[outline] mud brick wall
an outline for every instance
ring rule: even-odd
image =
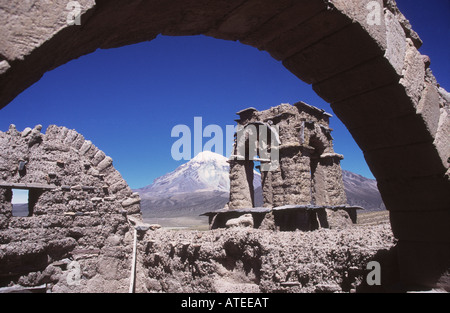
[[[41,125],[19,132],[13,124],[7,132],[0,132],[0,286],[4,287],[13,284],[28,286],[49,284],[52,291],[74,291],[78,290],[113,291],[126,290],[130,274],[132,243],[130,219],[140,220],[140,197],[133,193],[122,177],[112,165],[112,159],[77,132],[64,127],[50,126],[45,133],[41,133]],[[29,189],[29,217],[17,217],[12,214],[12,193],[14,188]],[[81,271],[79,285],[69,285],[66,277],[72,273],[69,266],[72,261],[78,262]],[[20,162],[26,162],[24,167],[20,172],[19,167]]]
[[[259,126],[278,127],[280,143],[275,148],[268,143],[269,149],[279,149],[279,167],[272,171],[262,171],[262,183],[264,202],[265,207],[276,207],[286,205],[316,204],[321,205],[344,205],[347,201],[344,188],[340,162],[344,156],[334,153],[329,120],[331,115],[319,109],[302,102],[293,105],[285,104],[260,112],[252,108],[239,112],[238,126],[244,129],[250,125],[254,126],[260,133]],[[234,157],[239,154],[239,145],[243,145],[244,140],[250,141],[259,138],[261,143],[260,134],[253,137],[249,135],[245,137],[237,135],[234,150],[235,152],[230,161],[230,181],[231,187],[229,208],[234,209],[248,208],[253,207],[252,188],[252,179],[253,163],[247,151],[245,156],[246,160],[240,160]]]

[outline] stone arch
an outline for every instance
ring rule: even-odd
[[[111,48],[153,39],[159,34],[170,35],[192,35],[203,34],[221,39],[235,40],[267,51],[300,79],[312,85],[314,90],[331,105],[335,113],[345,124],[363,151],[368,164],[378,181],[383,200],[390,211],[393,230],[400,242],[406,278],[432,284],[449,267],[449,246],[450,194],[449,167],[450,145],[450,95],[437,84],[429,66],[429,59],[418,52],[421,40],[398,9],[394,0],[375,0],[379,5],[368,6],[370,0],[259,0],[182,1],[159,1],[81,0],[81,26],[67,24],[67,0],[33,2],[3,3],[1,12],[4,25],[0,31],[0,106],[4,106],[22,91],[35,82],[47,71],[98,48]],[[408,260],[408,253],[437,256],[413,261]]]
[[[268,122],[252,121],[253,113],[258,111],[253,108],[249,108],[237,113],[241,118],[238,123],[234,141],[233,152],[231,158],[228,162],[230,165],[230,201],[228,205],[230,209],[247,208],[251,208],[255,207],[254,172],[255,168],[259,169],[261,176],[261,184],[264,185],[264,181],[269,178],[267,177],[270,168],[279,166],[279,161],[277,157],[273,157],[273,151],[278,149],[280,142],[279,134],[276,128]],[[269,205],[273,200],[263,199],[263,205]],[[255,162],[261,163],[255,167]],[[267,198],[267,194],[262,197]]]
[[[330,141],[323,132],[321,128],[316,125],[314,125],[315,130],[313,131],[311,136],[309,140],[309,144],[313,149],[311,153],[310,165],[311,185],[311,200],[312,204],[318,205],[335,204],[339,204],[346,203],[346,201],[339,203],[330,203],[330,199],[325,192],[319,192],[322,190],[327,190],[326,185],[326,176],[323,170],[323,163],[331,163],[335,161],[331,158],[321,158],[326,153],[335,153],[329,143]]]

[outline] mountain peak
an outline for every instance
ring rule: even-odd
[[[214,152],[208,151],[204,151],[202,152],[201,152],[190,161],[193,162],[191,161],[198,162],[208,162],[215,161],[222,162],[226,162],[228,159],[224,156],[220,154]]]
[[[172,172],[158,178],[154,181],[152,185],[140,189],[141,197],[145,194],[149,195],[160,194],[189,193],[201,191],[214,191],[229,192],[230,188],[229,171],[230,169],[227,157],[210,151],[203,151],[190,161],[180,166]],[[255,171],[255,179],[254,183],[255,189],[261,185],[260,178],[260,174]]]
[[[156,179],[152,185],[140,189],[149,195],[157,194],[190,193],[200,191],[218,191],[229,192],[229,165],[227,162],[227,158],[219,154],[209,151],[205,151],[200,153],[194,158],[188,162],[180,166],[174,171]]]
[[[180,166],[172,172],[158,178],[152,184],[137,191],[143,200],[142,209],[147,215],[149,211],[159,212],[163,216],[170,216],[174,214],[189,214],[194,215],[221,208],[227,203],[230,187],[229,172],[230,168],[227,158],[219,154],[209,151],[203,151],[188,162]],[[377,188],[377,181],[343,170],[343,178],[349,204],[362,206],[369,210],[378,210],[384,208],[382,200]],[[261,175],[255,171],[254,175],[255,201],[262,201],[261,186]]]

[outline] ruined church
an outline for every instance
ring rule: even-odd
[[[230,200],[226,208],[217,212],[211,212],[204,214],[210,217],[210,227],[214,229],[234,225],[235,218],[240,218],[256,228],[286,230],[299,230],[308,231],[323,227],[349,226],[356,221],[356,211],[361,208],[347,205],[340,163],[344,157],[333,150],[332,130],[329,122],[331,115],[320,109],[299,101],[295,105],[285,104],[263,111],[251,108],[238,112],[238,131],[235,138],[234,153],[230,159]],[[255,208],[253,173],[256,164],[261,173],[264,206],[260,208]]]

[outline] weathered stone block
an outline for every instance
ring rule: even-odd
[[[297,54],[283,61],[283,65],[295,75],[307,83],[312,84],[316,84],[363,63],[383,54],[382,50],[378,46],[376,42],[357,24],[351,24],[351,25],[329,36],[309,47]]]
[[[6,73],[10,68],[11,67],[9,63],[5,60],[1,60],[3,61],[0,61],[0,75],[2,75]]]
[[[226,222],[226,228],[246,227],[248,227],[253,228],[254,224],[254,222],[253,218],[251,214],[245,214],[240,217],[235,219],[231,219]]]
[[[441,99],[441,108],[450,106],[450,93],[448,91],[441,87],[438,87],[438,91]]]
[[[364,152],[374,150],[426,142],[432,142],[433,138],[428,130],[426,123],[420,115],[415,114],[389,119],[381,119],[377,120],[372,124],[366,125],[362,127],[350,130],[353,137],[359,144],[360,147]]]
[[[431,288],[443,289],[450,292],[450,244],[439,242],[425,242],[421,240],[419,241],[400,241],[398,244],[399,268],[402,281],[406,282],[415,286],[421,286]]]
[[[234,195],[230,199],[229,207],[232,209],[246,208],[253,207],[254,203],[253,176],[254,176],[253,171],[254,166],[252,162],[245,162],[235,161],[230,164],[230,195]]]
[[[46,128],[45,137],[46,137],[45,139],[49,141],[54,139],[56,138],[59,131],[59,127],[55,125],[49,125],[47,129]]]
[[[125,208],[131,206],[135,204],[139,204],[141,201],[142,200],[138,197],[132,197],[134,198],[129,198],[122,202],[122,206]]]
[[[294,205],[298,202],[303,204],[304,203],[301,198],[301,194],[300,196],[295,190],[290,190],[286,188],[285,191],[281,206],[282,205]]]
[[[127,214],[131,215],[132,214],[138,215],[140,219],[141,218],[143,218],[140,216],[141,212],[140,203],[136,203],[127,207],[126,208]]]
[[[434,143],[443,163],[450,169],[450,108],[446,107],[448,108],[443,108],[439,111],[441,112],[440,117],[438,128],[435,139]]]
[[[370,121],[376,123],[381,120],[390,120],[407,115],[412,115],[416,113],[414,106],[405,92],[404,88],[400,87],[396,84],[392,84],[366,93],[360,94],[344,100],[336,102],[331,104],[333,111],[346,126],[350,129],[371,125]]]
[[[105,170],[113,164],[113,159],[109,157],[106,157],[104,160],[99,163],[97,167],[100,172]]]
[[[387,47],[385,56],[390,62],[397,73],[397,74],[402,75],[403,66],[404,66],[407,44],[406,39],[406,35],[400,23],[394,14],[388,10],[386,10],[385,17],[387,36],[386,35]]]
[[[104,160],[106,156],[104,152],[100,150],[94,155],[94,156],[91,162],[92,162],[93,165],[96,166],[102,161]]]
[[[64,144],[70,145],[76,140],[79,135],[75,130],[69,130],[66,136],[66,137],[63,141]]]
[[[320,12],[327,9],[326,3],[322,1],[298,0],[294,4],[278,14],[259,27],[248,34],[244,39],[240,40],[242,43],[251,45],[257,47],[257,48],[266,50],[266,44],[276,39],[279,35],[284,33],[299,25]]]
[[[9,225],[9,218],[11,217],[6,214],[0,213],[0,230],[7,229],[8,229]],[[0,243],[3,244],[2,240],[0,238]],[[1,212],[1,207],[0,210]]]
[[[184,34],[188,35],[204,33],[218,25],[217,21],[222,19],[233,11],[242,4],[242,0],[222,0],[211,2],[202,0],[194,3],[191,2],[187,3],[182,0],[177,0],[175,3],[171,2],[167,4],[168,6],[167,11],[174,11],[174,9],[181,12],[178,14],[173,14],[173,16],[183,16],[179,20],[174,23],[173,22],[168,24],[163,32],[164,35],[177,35]],[[160,18],[161,14],[155,16],[155,18]]]
[[[423,57],[420,53],[416,48],[411,40],[407,39],[408,44],[405,59],[405,61],[402,73],[402,77],[400,80],[400,84],[404,86],[407,94],[411,99],[414,104],[417,105],[422,94],[422,91],[424,87],[425,75],[425,65]]]
[[[377,178],[379,180],[398,179],[416,177],[425,177],[435,175],[444,176],[446,169],[439,156],[433,143],[428,143],[421,143],[407,146],[395,147],[372,151],[364,153],[367,162],[371,170]]]
[[[330,2],[340,11],[349,17],[353,19],[353,21],[359,24],[377,43],[381,48],[385,49],[387,44],[386,33],[386,24],[384,18],[384,5],[383,0],[378,0],[374,1],[368,0],[331,0]]]
[[[91,198],[91,201],[94,203],[101,203],[103,200],[103,198],[99,197],[95,197]]]
[[[28,127],[24,129],[21,134],[22,136],[23,137],[27,137],[30,133],[31,135],[32,129],[29,127]]]
[[[78,134],[78,135],[75,139],[72,144],[72,147],[77,150],[80,150],[83,145],[85,141],[85,138],[80,134]]]
[[[328,228],[333,229],[339,229],[353,227],[353,222],[349,215],[346,211],[342,210],[332,210],[326,209],[327,220]]]
[[[316,93],[326,101],[332,103],[348,99],[353,96],[362,95],[365,93],[390,84],[398,84],[399,78],[387,59],[383,57],[379,57],[357,66],[348,71],[340,73],[333,77],[319,83],[314,84],[313,88]]]
[[[57,137],[58,140],[62,143],[64,143],[64,139],[65,140],[67,135],[69,131],[69,129],[65,127],[60,127]]]
[[[417,106],[417,113],[422,117],[426,124],[429,132],[434,139],[437,132],[439,126],[440,114],[440,105],[439,107],[440,100],[437,88],[429,83],[425,83],[425,88],[423,92],[420,100]]]
[[[35,49],[40,46],[47,40],[55,35],[58,31],[67,26],[67,2],[59,0],[50,2],[40,2],[33,5],[30,3],[24,2],[11,7],[4,15],[5,23],[1,30],[0,41],[0,54],[10,61],[17,60],[22,60]],[[80,0],[79,2],[83,13],[95,5],[95,1],[91,0]]]
[[[251,0],[245,2],[228,16],[226,18],[216,29],[208,31],[207,34],[216,38],[231,40],[237,40],[241,38],[245,38],[248,33],[250,33],[271,18],[281,12],[292,4],[292,0],[283,0],[266,2],[262,6],[260,1],[255,0]]]
[[[85,155],[93,145],[91,141],[85,141],[81,147],[80,150],[80,155]]]
[[[285,198],[284,194],[275,194],[274,192],[273,199],[273,206],[276,207],[285,205]]]
[[[323,38],[341,29],[345,26],[351,24],[351,19],[344,15],[338,12],[330,10],[325,10],[296,27],[282,34],[271,42],[265,45],[265,49],[277,60],[283,60],[306,48]]]
[[[105,177],[105,182],[106,184],[111,185],[119,181],[123,181],[123,178],[120,173],[116,170],[108,173],[107,174]]]
[[[384,204],[392,211],[417,211],[444,210],[450,208],[450,195],[447,190],[450,190],[450,182],[443,176],[439,177],[429,176],[429,177],[387,181],[378,181],[378,187],[383,196]]]
[[[100,151],[95,145],[92,145],[89,150],[85,153],[85,156],[92,161],[92,160],[96,154]]]
[[[66,146],[57,142],[44,142],[44,144],[43,145],[45,150],[50,151],[66,152],[70,151],[70,147],[68,146]]]

